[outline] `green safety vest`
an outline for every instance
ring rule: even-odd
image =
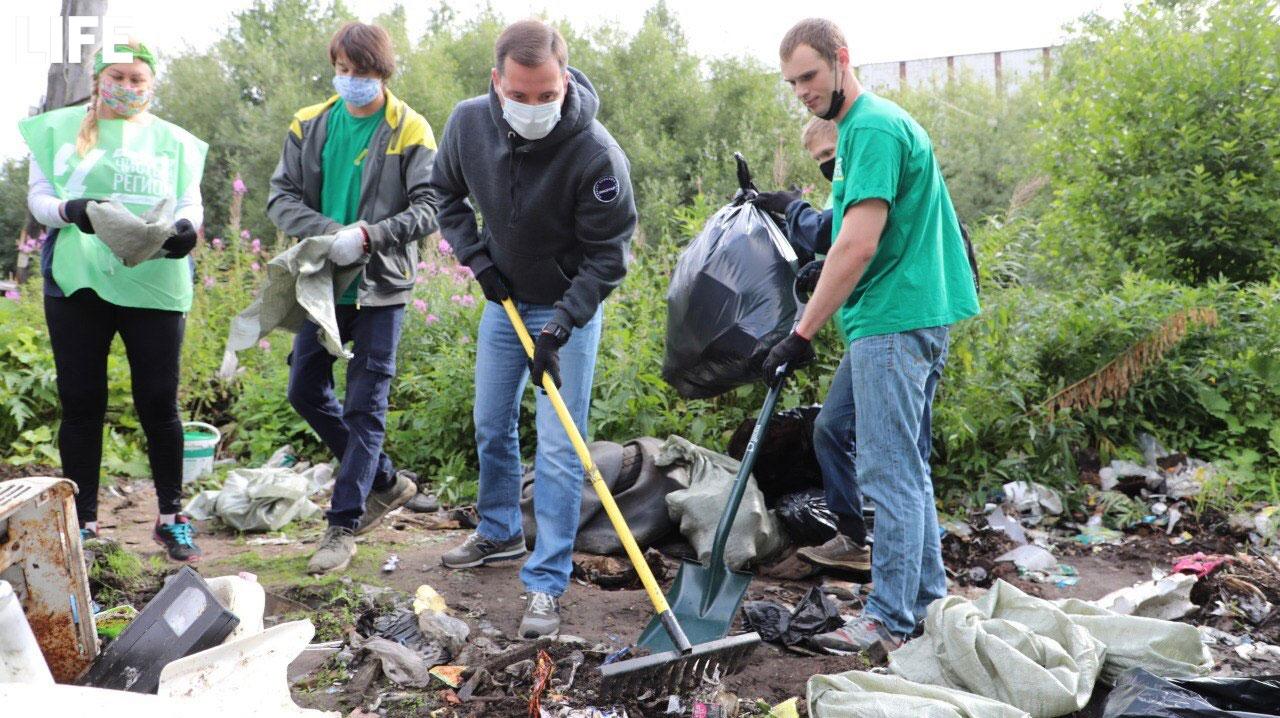
[[[139,217],[165,198],[175,200],[201,181],[208,145],[184,129],[153,116],[150,122],[98,119],[98,143],[81,158],[76,151],[76,138],[86,111],[83,105],[54,110],[19,122],[19,129],[41,171],[63,201],[84,197],[118,201]],[[66,296],[87,287],[109,302],[121,306],[187,312],[192,300],[191,274],[188,259],[154,259],[128,269],[96,235],[82,233],[74,224],[60,229],[54,247],[51,274]]]

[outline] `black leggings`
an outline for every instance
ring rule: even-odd
[[[130,366],[132,393],[137,414],[146,436],[148,455],[161,513],[177,513],[181,507],[181,481],[183,440],[177,402],[180,356],[186,317],[182,312],[124,307],[109,303],[87,288],[66,297],[44,296],[44,307],[57,372],[57,386],[62,412],[58,441],[64,475],[78,485],[76,503],[80,524],[96,521],[104,423],[108,397],[107,364],[111,343],[117,331],[122,338]]]

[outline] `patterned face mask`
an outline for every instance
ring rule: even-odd
[[[122,117],[133,117],[147,108],[152,96],[150,88],[141,91],[137,91],[123,84],[118,83],[108,78],[100,78],[99,91],[101,100],[116,114]]]

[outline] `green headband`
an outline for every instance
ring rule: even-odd
[[[149,66],[154,74],[156,61],[154,56],[148,48],[140,42],[136,48],[125,44],[117,44],[113,47],[116,51],[128,53],[132,54],[134,60],[141,60]],[[103,69],[110,64],[116,64],[104,61],[104,51],[100,50],[95,56],[94,67],[94,76],[100,74]]]

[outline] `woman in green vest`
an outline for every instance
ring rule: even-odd
[[[199,187],[208,145],[185,130],[148,113],[155,76],[155,58],[144,44],[133,42],[115,46],[116,54],[130,53],[132,61],[109,63],[98,53],[89,104],[54,110],[19,122],[19,128],[31,152],[28,204],[33,216],[50,230],[42,255],[45,313],[56,367],[61,416],[58,440],[64,474],[79,486],[76,500],[82,538],[98,535],[97,503],[107,391],[107,361],[113,339],[119,333],[129,361],[134,402],[144,432],[159,508],[153,536],[173,561],[192,562],[201,558],[189,520],[180,514],[183,438],[177,403],[180,355],[186,315],[192,301],[192,266],[189,257],[204,217]],[[91,202],[117,200],[138,216],[167,199],[174,203],[174,233],[163,245],[164,256],[127,268],[96,235],[87,207]]]

